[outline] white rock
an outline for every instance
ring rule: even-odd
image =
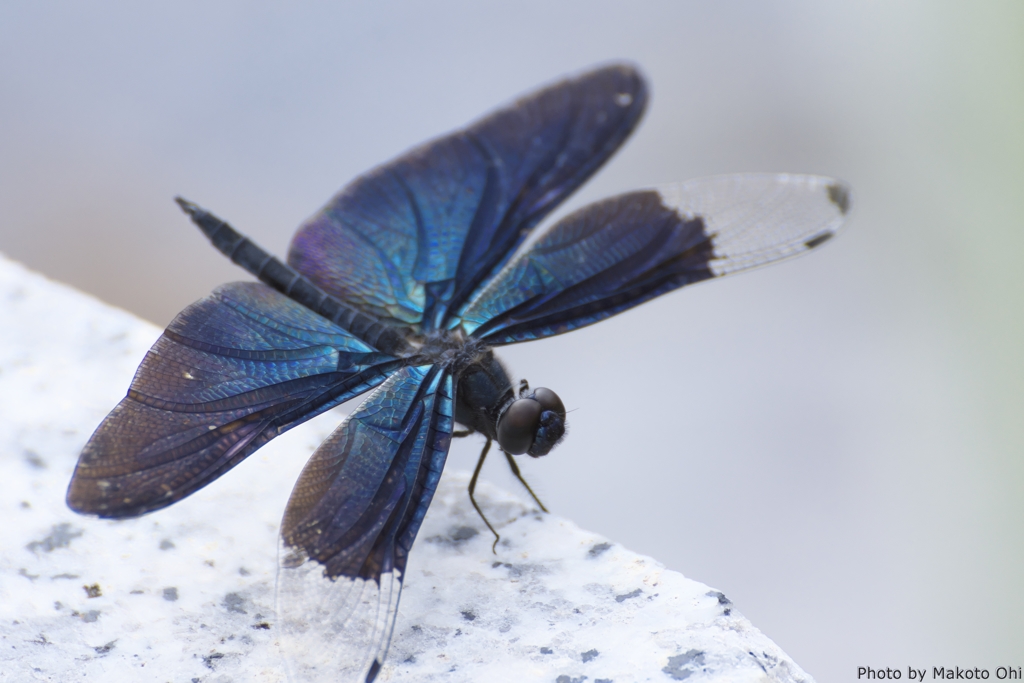
[[[122,397],[139,361],[160,330],[73,290],[47,280],[0,256],[0,595],[0,681],[271,682],[285,679],[278,653],[273,610],[277,527],[291,484],[307,456],[338,420],[336,415],[307,424],[276,440],[226,477],[181,503],[141,519],[117,522],[78,517],[64,506],[64,493],[78,453],[98,421]],[[391,650],[379,681],[549,681],[553,683],[656,681],[811,681],[810,677],[735,610],[724,595],[553,515],[540,514],[522,500],[483,483],[478,490],[481,503],[503,535],[495,556],[490,536],[468,503],[466,473],[445,474],[412,554]]]

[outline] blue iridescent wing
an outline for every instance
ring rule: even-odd
[[[293,681],[372,680],[385,658],[396,614],[407,556],[437,486],[449,448],[453,417],[453,383],[450,374],[434,366],[401,368],[370,395],[314,453],[294,487],[282,524],[278,596],[278,613],[284,646]]]
[[[135,516],[170,505],[213,481],[278,434],[383,382],[399,362],[379,352],[340,328],[261,283],[232,283],[218,288],[213,294],[184,310],[169,326],[141,363],[127,395],[103,421],[84,448],[68,490],[67,505],[79,512],[117,518]]]
[[[486,279],[498,271],[537,223],[601,166],[631,132],[642,114],[648,96],[644,81],[632,67],[617,65],[593,71],[533,93],[465,129],[426,144],[352,182],[300,228],[291,245],[287,262],[328,293],[382,320],[391,320],[420,332],[442,327],[450,311],[458,310]]]
[[[451,323],[494,346],[559,334],[602,320],[674,289],[697,282],[752,268],[803,253],[829,240],[840,228],[848,208],[848,190],[834,179],[817,176],[766,174],[742,174],[698,179],[653,190],[628,193],[586,206],[558,223],[512,263],[461,311],[460,318]]]

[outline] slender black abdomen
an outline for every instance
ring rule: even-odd
[[[222,220],[193,203],[178,196],[175,200],[209,239],[218,250],[263,282],[297,302],[337,324],[379,350],[392,355],[401,355],[409,349],[404,337],[397,329],[382,323],[331,296],[293,268],[274,257]]]

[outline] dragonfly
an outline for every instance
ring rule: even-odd
[[[299,228],[282,262],[209,212],[179,197],[178,203],[216,247],[258,280],[225,284],[179,313],[145,356],[124,398],[101,423],[82,451],[66,495],[71,510],[105,518],[131,518],[169,506],[214,481],[276,436],[367,391],[369,395],[312,454],[291,492],[280,527],[277,605],[283,645],[293,679],[374,681],[387,656],[410,550],[436,490],[453,437],[478,433],[485,442],[470,485],[470,500],[488,523],[473,495],[478,473],[494,441],[524,485],[513,455],[546,456],[566,435],[566,408],[554,390],[515,384],[494,350],[505,345],[541,339],[591,325],[678,288],[793,257],[821,246],[839,231],[849,209],[849,190],[836,179],[812,175],[748,173],[705,178],[612,196],[570,213],[530,241],[541,220],[598,170],[632,133],[646,108],[649,90],[637,67],[613,63],[548,85],[451,134],[432,140],[353,180]]]

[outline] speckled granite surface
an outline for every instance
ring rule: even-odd
[[[64,492],[79,451],[97,423],[122,396],[141,357],[160,332],[155,327],[0,258],[0,560],[0,681],[265,682],[286,680],[276,641],[274,602],[278,522],[292,484],[307,457],[339,420],[334,412],[280,437],[218,482],[171,508],[136,520],[114,522],[78,517],[64,506]],[[485,484],[478,488],[480,501],[501,526],[502,542],[492,555],[491,539],[465,496],[467,474],[447,471],[411,557],[391,651],[378,681],[546,681],[557,683],[656,681],[811,681],[805,673],[741,615],[723,594],[553,515],[541,515],[518,498]]]

